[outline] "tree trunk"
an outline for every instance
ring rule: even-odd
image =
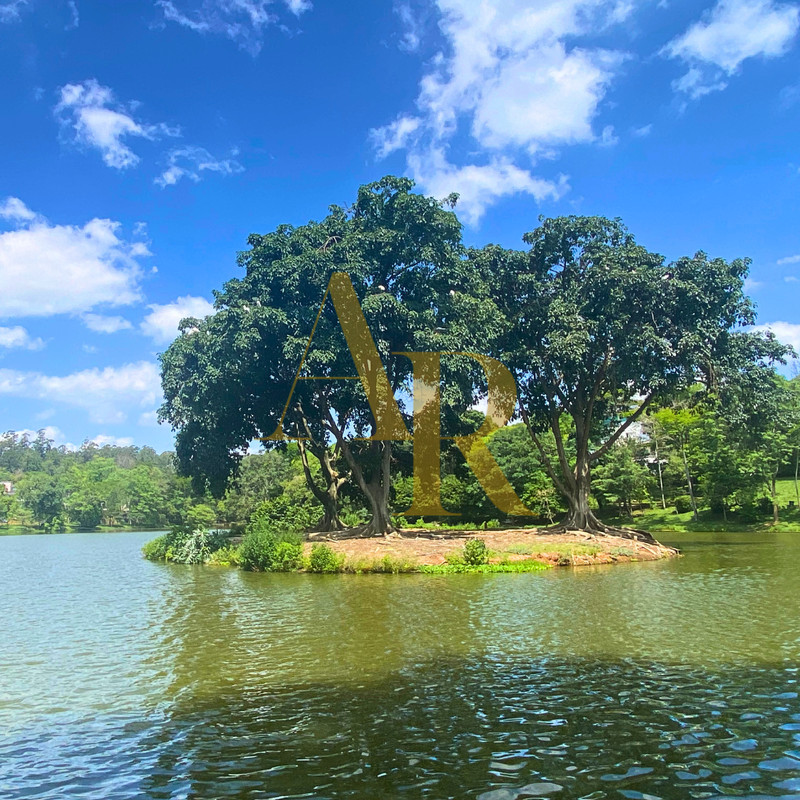
[[[370,482],[366,483],[360,470],[356,477],[370,505],[371,518],[365,527],[365,533],[369,535],[385,535],[394,531],[395,527],[392,523],[388,505],[391,476],[390,472],[391,462],[391,441],[381,441],[382,448],[380,468],[375,470]]]
[[[569,529],[584,530],[590,532],[605,532],[606,526],[597,519],[590,507],[590,474],[589,465],[581,458],[580,463],[576,464],[574,479],[574,491],[567,493],[566,497],[569,507],[569,512],[560,526]]]
[[[685,447],[682,444],[681,449],[687,482],[687,484],[693,515],[693,521],[697,522],[698,518],[697,507],[693,489],[693,486],[689,470],[688,463],[685,451]]]
[[[666,504],[664,490],[662,471],[659,454],[657,437],[654,435],[655,450],[661,497],[662,505],[662,509],[666,510]]]
[[[777,524],[779,521],[779,507],[777,497],[776,481],[777,475],[777,469],[772,477],[771,484],[771,488],[773,507],[773,523]]]
[[[307,485],[315,497],[323,507],[323,515],[313,530],[317,532],[325,532],[341,530],[345,527],[339,516],[338,493],[342,485],[346,482],[346,478],[341,477],[333,465],[330,450],[327,446],[314,443],[307,445],[301,439],[298,444],[305,477]],[[318,486],[311,472],[307,456],[309,450],[319,462],[325,485],[324,489]]]

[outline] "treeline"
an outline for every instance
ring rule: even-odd
[[[54,530],[121,526],[191,530],[223,527],[241,531],[254,519],[268,519],[278,527],[304,530],[325,529],[325,509],[309,486],[322,481],[320,464],[306,459],[297,443],[243,457],[238,474],[220,499],[195,490],[190,479],[177,474],[173,452],[156,453],[152,448],[98,446],[87,441],[78,451],[56,446],[42,431],[36,437],[10,432],[0,436],[0,480],[15,487],[12,495],[0,491],[0,524],[14,523]],[[780,515],[777,480],[791,477],[797,485],[800,450],[800,377],[790,381],[776,375],[770,391],[761,393],[757,403],[711,403],[704,393],[688,393],[667,407],[654,408],[605,454],[593,470],[592,508],[603,518],[629,518],[637,509],[658,507],[697,514],[703,511],[748,522]],[[395,445],[389,506],[393,526],[439,524],[495,527],[505,521],[453,443],[442,447],[442,505],[456,517],[409,519],[402,514],[413,502],[413,441]],[[488,447],[519,497],[537,517],[515,519],[518,524],[552,524],[568,509],[524,425],[518,422],[487,436]],[[352,482],[346,481],[338,498],[338,517],[344,527],[362,526],[370,519],[370,506]],[[474,409],[461,416],[461,431],[477,431],[485,417]],[[573,459],[577,438],[567,422],[563,429],[567,457]],[[331,451],[328,467],[335,472],[347,470],[341,455]],[[553,433],[542,435],[545,453],[557,458]]]

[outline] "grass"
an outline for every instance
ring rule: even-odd
[[[491,563],[475,565],[470,565],[462,563],[447,563],[440,565],[420,565],[418,571],[424,574],[442,575],[459,574],[520,573],[530,573],[550,569],[551,565],[532,559],[522,561],[512,562],[504,561],[497,563]]]

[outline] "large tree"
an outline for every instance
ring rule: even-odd
[[[590,506],[591,469],[654,402],[699,382],[711,390],[760,368],[766,362],[781,358],[787,350],[770,335],[740,330],[754,322],[754,309],[743,288],[750,261],[712,259],[702,252],[666,264],[664,257],[639,246],[620,220],[572,216],[543,220],[537,229],[523,237],[531,249],[524,253],[491,246],[469,253],[491,288],[491,296],[505,316],[506,332],[493,351],[514,373],[519,387],[521,416],[550,476],[570,506],[562,528],[602,532],[609,530],[595,515]],[[555,439],[558,457],[551,461],[542,443],[542,434],[549,430]],[[565,441],[564,416],[575,441],[570,449]],[[627,531],[628,535],[647,536],[641,532]]]
[[[388,507],[391,473],[392,441],[363,441],[378,429],[360,380],[334,380],[357,375],[340,321],[330,300],[320,310],[332,273],[348,274],[395,398],[411,389],[412,363],[402,352],[474,350],[485,337],[485,329],[496,316],[472,279],[472,265],[463,257],[460,222],[439,202],[412,192],[413,181],[389,177],[360,188],[355,204],[347,208],[332,206],[324,220],[297,227],[282,225],[273,232],[249,237],[250,248],[238,257],[245,276],[228,281],[216,297],[216,314],[203,320],[184,320],[183,333],[161,357],[165,402],[160,415],[177,429],[177,456],[180,470],[217,494],[221,493],[251,440],[271,436],[282,419],[286,433],[307,437],[302,458],[317,456],[325,489],[314,486],[310,469],[306,470],[312,490],[325,508],[328,527],[337,527],[336,502],[341,480],[348,471],[365,496],[372,518],[366,532],[383,534],[392,528]],[[442,371],[456,378],[442,403],[463,410],[473,399],[470,380],[474,367]],[[406,406],[400,402],[404,423],[410,419]],[[294,382],[301,361],[304,379]]]

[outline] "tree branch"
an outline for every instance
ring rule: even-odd
[[[614,444],[627,429],[638,419],[654,397],[654,393],[651,392],[634,412],[625,421],[609,439],[598,449],[589,455],[589,461],[590,463],[605,455]]]

